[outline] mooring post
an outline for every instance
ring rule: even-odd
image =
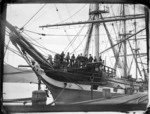
[[[38,90],[41,90],[41,81],[42,80],[38,79]]]

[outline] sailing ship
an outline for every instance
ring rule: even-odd
[[[137,83],[135,79],[128,75],[127,70],[127,62],[125,57],[124,69],[124,77],[116,78],[116,69],[105,65],[103,61],[99,60],[99,22],[101,22],[106,30],[111,45],[112,45],[111,49],[112,49],[115,56],[116,61],[120,61],[118,55],[119,51],[115,49],[110,37],[109,32],[105,23],[105,22],[110,21],[115,21],[118,19],[114,20],[104,19],[102,13],[108,13],[108,10],[100,10],[98,4],[93,4],[89,13],[89,21],[86,23],[90,23],[87,41],[84,52],[84,56],[81,56],[76,59],[76,62],[70,65],[66,62],[62,62],[60,59],[60,55],[56,53],[54,63],[53,63],[48,60],[28,41],[26,39],[15,27],[8,22],[6,22],[6,26],[8,27],[11,32],[10,35],[10,39],[12,43],[17,49],[25,60],[30,65],[37,76],[39,80],[39,83],[43,82],[51,92],[55,102],[68,103],[78,102],[87,100],[96,99],[104,97],[109,97],[114,96],[120,94],[131,94],[135,91],[140,91],[143,85],[143,82]],[[95,32],[95,52],[96,62],[89,62],[87,58],[89,54],[89,46],[91,35],[94,28]],[[121,19],[125,25],[125,20],[130,19],[143,18],[143,15],[137,15],[139,16],[125,17]],[[128,37],[124,37],[118,44],[123,43],[125,48],[126,44],[126,40],[135,35],[139,33],[137,33]],[[124,51],[124,58],[126,55],[126,51]],[[44,26],[48,28],[48,25]],[[109,94],[108,96],[105,94]],[[116,67],[118,63],[117,62]],[[122,35],[125,36],[127,35]]]

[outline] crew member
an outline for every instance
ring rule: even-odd
[[[67,64],[69,64],[70,58],[69,52],[68,51],[66,58]]]
[[[76,59],[77,66],[79,66],[80,62],[80,56],[79,53]]]
[[[102,59],[100,55],[99,60],[101,63],[102,61]]]
[[[75,57],[74,53],[71,57],[70,63],[71,63],[72,66],[75,62]]]
[[[60,68],[60,54],[55,54],[54,59],[54,64],[55,68]]]
[[[93,56],[92,58],[91,53],[88,60],[91,64],[93,60]]]
[[[97,62],[96,56],[94,56],[94,62]]]
[[[62,53],[60,55],[60,63],[63,63],[65,54],[64,55],[64,51],[62,51]]]

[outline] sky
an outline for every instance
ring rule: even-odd
[[[66,34],[71,35],[76,35],[79,30],[82,26],[81,24],[80,28],[75,26],[74,28],[76,28],[75,30],[72,28],[70,26],[69,30],[68,27],[62,28],[62,27],[57,29],[56,27],[53,29],[42,29],[38,27],[41,25],[50,24],[59,23],[68,18],[69,16],[68,12],[65,10],[68,10],[73,14],[80,10],[83,6],[83,9],[79,12],[80,16],[80,18],[75,16],[72,18],[71,19],[72,21],[81,19],[83,20],[87,20],[88,18],[87,12],[85,12],[88,7],[89,6],[84,4],[73,6],[75,5],[61,5],[47,4],[35,17],[23,28],[29,30],[30,30],[35,32],[51,34],[55,36],[47,36],[43,37],[38,35],[27,32],[25,32],[31,36],[31,37],[35,39],[49,49],[55,52],[59,53],[64,50],[74,36],[68,36],[67,38]],[[10,5],[8,8],[8,13],[7,17],[9,22],[18,27],[21,28],[38,10],[40,8],[44,5],[42,4],[38,4],[40,5]],[[80,15],[83,14],[83,10],[86,15]],[[56,11],[56,10],[58,6],[58,11]],[[84,29],[83,32],[86,32]],[[80,39],[77,40],[82,40],[82,38]],[[66,33],[64,32],[66,29]]]
[[[54,56],[53,52],[60,53],[66,49],[68,50],[64,52],[68,52],[73,53],[77,56],[78,54],[82,53],[85,46],[86,38],[85,34],[86,35],[88,28],[88,24],[84,25],[78,25],[61,27],[45,28],[43,29],[38,27],[42,25],[61,23],[64,22],[70,22],[87,21],[89,18],[89,4],[35,4],[37,5],[31,4],[24,5],[18,4],[10,4],[8,5],[7,14],[7,20],[13,25],[18,27],[19,28],[24,28],[23,35],[29,38],[27,39],[33,42],[34,39],[34,43],[39,44],[54,52],[45,51],[45,50],[38,49],[42,54],[46,56],[50,53],[53,57]],[[5,62],[6,62],[14,66],[18,66],[20,64],[26,64],[26,62],[21,58],[15,55],[9,51],[7,51],[5,57]],[[102,24],[100,24],[100,52],[110,47],[109,41],[108,40],[107,35]],[[104,7],[109,7],[109,13],[104,14],[102,15],[106,17],[110,16],[119,15],[121,12],[119,5],[112,5],[106,4],[108,5],[101,5],[100,7],[103,11]],[[113,29],[112,23],[107,23],[107,26],[111,35],[114,44],[117,42],[115,37],[119,37],[114,33],[122,32],[122,26],[119,26],[119,23],[116,22],[114,27]],[[114,60],[112,51],[111,50],[107,52],[109,53],[105,53],[101,55],[103,60],[105,60],[106,64],[109,66],[113,67],[114,63]],[[134,32],[133,24],[134,20],[132,20],[128,22],[127,27],[127,32],[132,31],[133,34]],[[134,13],[133,10],[133,5],[127,5],[126,14],[129,15]],[[142,19],[137,21],[137,31],[143,28],[144,24],[143,25],[144,21]],[[94,37],[92,37],[90,48],[90,53],[94,55]],[[146,44],[140,41],[138,43],[139,47],[140,45],[141,52],[146,50]],[[136,8],[136,13],[140,14],[143,13],[143,8],[138,6]],[[34,33],[28,32],[29,31],[48,34],[49,35],[45,36],[38,35]],[[74,39],[76,39],[72,45],[67,48],[67,45]],[[142,32],[144,33],[140,33],[138,37],[142,37],[146,33]],[[6,36],[6,44],[8,44],[9,40],[8,36]],[[133,58],[129,58],[128,61],[130,64]],[[128,53],[132,53],[131,52],[128,44]],[[80,32],[80,33],[79,37],[74,36],[78,33]],[[36,15],[36,13],[41,7],[42,9]],[[14,48],[11,43],[9,43],[10,47]],[[135,45],[133,41],[133,46]],[[145,63],[146,60],[143,59]],[[35,17],[32,16],[35,15]],[[94,36],[94,34],[91,35]],[[135,65],[132,66],[135,67]]]
[[[20,28],[36,13],[44,4],[41,4],[37,5],[8,5],[7,14],[7,19],[11,24]],[[35,18],[28,23],[24,28],[25,29],[37,32],[42,32],[47,33],[44,30],[40,29],[39,30],[39,25],[46,24],[52,22],[56,22],[56,21],[60,22],[61,21],[57,19],[58,15],[54,15],[56,14],[56,11],[54,10],[53,11],[50,9],[54,9],[55,5],[48,5],[36,15]],[[28,34],[37,41],[39,40],[41,44],[43,43],[45,47],[47,47],[49,49],[54,50],[55,48],[55,52],[60,51],[58,52],[62,51],[62,49],[61,45],[63,45],[64,39],[65,38],[58,39],[57,36],[53,37],[53,38],[49,36],[50,37],[44,37],[34,34],[30,33],[26,33]],[[50,33],[48,34],[53,34],[55,29],[54,30],[44,29],[46,30]],[[59,30],[60,35],[61,34],[65,34],[63,32],[63,30]],[[56,46],[54,45],[56,42],[60,44]],[[6,38],[6,42],[8,42],[8,40],[10,39]],[[11,56],[11,59],[13,59],[13,56]],[[53,16],[50,15],[52,14]],[[65,40],[67,41],[66,38]],[[14,60],[9,60],[12,61]],[[6,58],[8,58],[7,56]],[[14,62],[13,64],[15,64]],[[48,12],[49,11],[51,12]],[[39,23],[40,22],[42,23]]]

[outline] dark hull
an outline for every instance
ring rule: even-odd
[[[45,73],[48,77],[58,81],[65,82],[75,83],[80,84],[87,84],[91,85],[93,81],[94,85],[96,85],[105,86],[114,88],[118,86],[119,86],[123,89],[130,87],[139,87],[140,85],[135,82],[124,79],[117,79],[113,77],[108,77],[108,75],[104,72],[103,71],[100,75],[97,73],[98,75],[95,76],[91,75],[87,75],[83,74],[75,73],[66,72],[58,70],[48,70],[44,71]],[[90,79],[92,78],[93,80]]]
[[[109,94],[111,94],[108,96],[121,95],[119,94],[124,94],[124,90],[122,89],[118,89],[118,93],[116,90],[115,92],[113,87],[108,87],[108,85],[102,86],[97,86],[97,89],[93,89],[93,91],[91,91],[91,85],[85,84],[77,84],[69,82],[63,82],[55,80],[44,74],[41,74],[41,78],[44,83],[48,88],[50,90],[53,97],[56,101],[56,103],[71,103],[84,101],[94,99],[98,99],[106,97],[104,94],[103,89],[108,89],[110,90]]]
[[[50,90],[52,95],[55,100],[56,98],[56,102],[54,103],[58,104],[56,103],[60,104],[80,102],[89,100],[96,99],[104,98],[103,92],[97,92],[93,91],[93,93],[90,91],[78,90],[74,90],[68,89],[57,87],[47,83],[48,82],[44,82],[47,86],[49,90]],[[120,95],[120,94],[115,93],[111,93],[111,96]],[[60,97],[57,97],[58,96]]]

